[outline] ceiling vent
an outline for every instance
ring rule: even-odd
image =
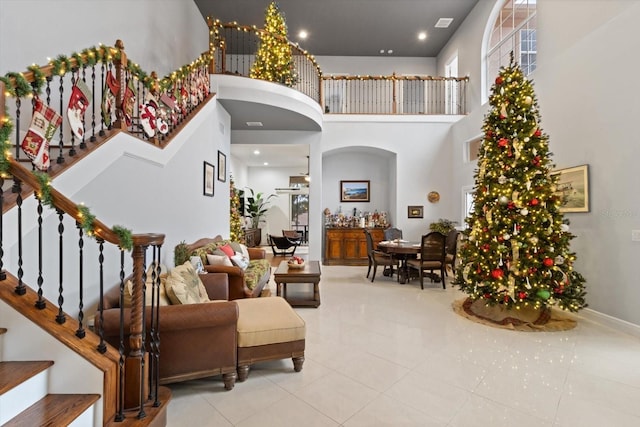
[[[248,121],[250,122],[246,122],[247,126],[252,127],[262,127],[263,125],[263,123],[258,121]]]
[[[452,23],[453,19],[454,18],[440,18],[435,25],[435,28],[448,28],[451,23]]]

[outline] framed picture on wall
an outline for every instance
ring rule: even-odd
[[[217,178],[219,181],[226,182],[226,155],[220,151],[218,151],[218,176]]]
[[[358,181],[354,180],[340,180],[340,202],[370,202],[370,180],[362,180]]]
[[[215,170],[214,165],[204,161],[203,184],[203,195],[207,196],[212,197],[214,196],[214,192]]]
[[[408,206],[408,218],[423,218],[423,206]]]
[[[562,169],[551,172],[551,175],[558,175],[555,194],[560,198],[561,202],[559,210],[564,213],[577,212],[589,212],[589,188],[588,165],[583,165],[574,167]]]

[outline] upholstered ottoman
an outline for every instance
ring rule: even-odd
[[[306,329],[304,320],[299,316],[286,300],[280,297],[268,297],[264,298],[251,298],[235,300],[239,310],[239,314],[237,326],[237,363],[238,381],[242,382],[247,378],[251,364],[261,361],[281,359],[291,357],[293,361],[295,372],[301,371],[304,360],[305,340]]]

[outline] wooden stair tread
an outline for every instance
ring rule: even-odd
[[[49,426],[53,427],[58,426],[68,425],[100,398],[99,394],[49,394],[3,425],[3,427],[22,426],[37,426],[42,427]]]
[[[43,371],[52,365],[54,361],[5,361],[0,363],[0,395],[1,395],[34,376]]]

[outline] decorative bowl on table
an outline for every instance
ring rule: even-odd
[[[295,256],[290,258],[287,262],[289,268],[295,269],[299,269],[304,268],[305,264],[305,260],[299,257]]]

